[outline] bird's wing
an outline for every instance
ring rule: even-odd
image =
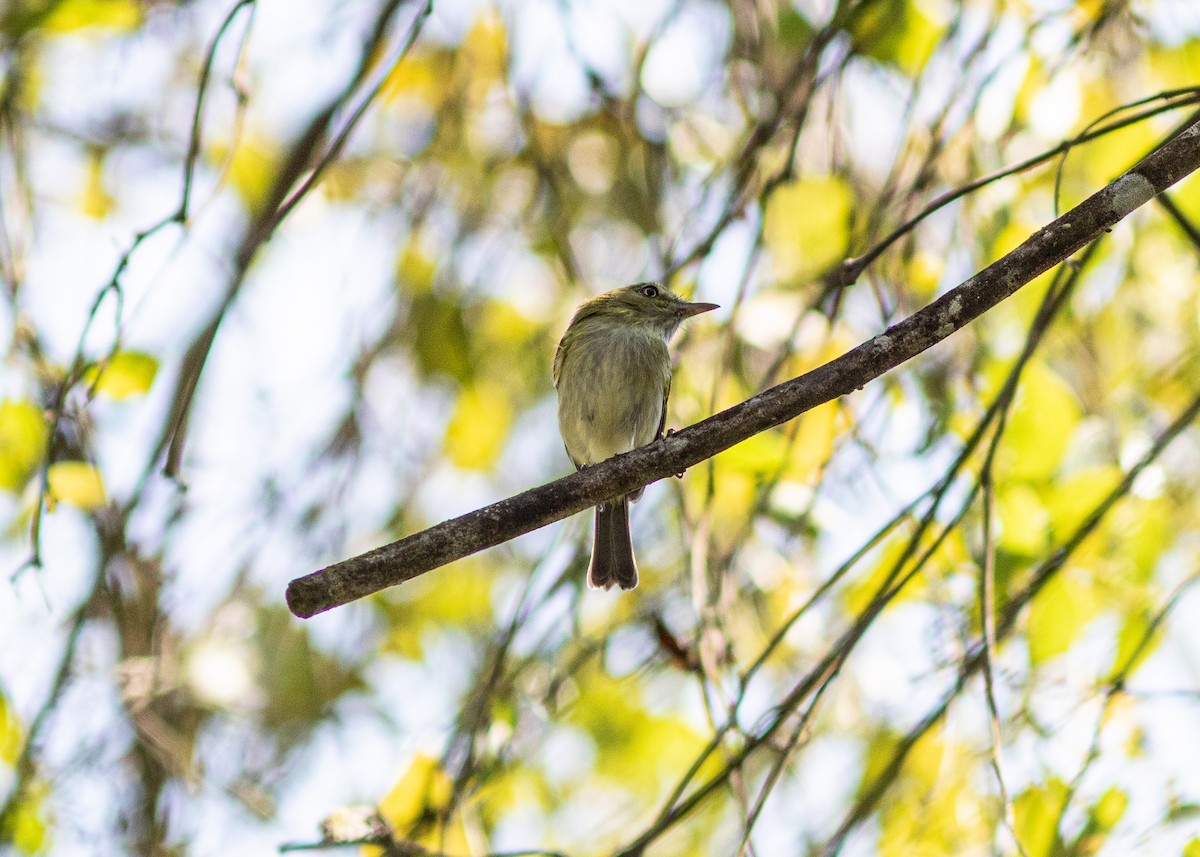
[[[663,391],[662,404],[659,423],[656,435],[656,439],[661,439],[664,435],[665,424],[667,413],[667,406],[671,384],[671,375],[667,374],[666,380]]]
[[[567,337],[565,332],[557,345],[552,367],[552,379],[553,385],[557,388],[562,365],[565,358],[566,350],[565,345]]]

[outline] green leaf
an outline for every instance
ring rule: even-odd
[[[790,4],[781,4],[778,8],[776,23],[776,30],[779,43],[783,46],[794,50],[798,50],[809,44],[813,36],[813,30],[808,21]]]
[[[804,281],[820,274],[845,257],[850,243],[850,219],[853,197],[850,188],[843,179],[835,176],[800,179],[780,186],[771,195],[767,203],[764,221],[764,240],[774,262],[775,276],[782,281]]]
[[[879,61],[896,66],[910,75],[918,73],[929,59],[946,25],[936,21],[927,14],[928,5],[914,0],[876,0],[876,2],[860,4],[848,27],[856,50]]]
[[[156,376],[159,365],[158,359],[148,353],[137,351],[123,351],[117,353],[105,366],[92,366],[84,379],[90,384],[95,383],[97,392],[101,393],[114,400],[122,400],[145,394],[150,389]]]
[[[463,317],[463,308],[457,301],[448,299],[437,292],[430,291],[413,295],[402,334],[403,338],[411,344],[420,373],[426,377],[447,375],[465,385],[471,381],[474,371],[470,353],[466,322]]]
[[[1193,802],[1179,802],[1173,800],[1170,805],[1166,814],[1166,820],[1171,823],[1175,823],[1183,821],[1191,821],[1200,817],[1200,804]]]
[[[257,614],[255,641],[259,647],[261,663],[269,665],[260,671],[261,686],[266,696],[261,715],[264,724],[279,735],[285,743],[299,742],[318,721],[332,714],[334,702],[346,693],[362,689],[364,682],[356,668],[312,646],[306,626],[298,623],[284,607],[270,603],[261,607]]]
[[[398,283],[405,290],[415,293],[427,293],[431,291],[437,272],[436,260],[421,250],[416,242],[410,241],[405,246],[398,259],[396,271]]]
[[[23,488],[44,457],[48,435],[48,427],[42,410],[30,401],[0,401],[0,489],[16,492]]]

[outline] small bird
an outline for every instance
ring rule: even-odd
[[[566,451],[578,470],[662,438],[672,374],[668,342],[686,318],[718,308],[717,304],[688,302],[657,283],[645,282],[608,291],[580,305],[558,345],[553,364],[553,380],[559,396],[558,420]],[[640,499],[642,488],[596,507],[594,540],[587,580],[588,588],[608,590],[615,584],[625,591],[637,587],[638,574],[630,537],[627,503]]]

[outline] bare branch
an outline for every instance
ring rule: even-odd
[[[283,158],[261,208],[248,225],[234,254],[233,269],[222,300],[203,329],[192,340],[178,374],[168,419],[152,459],[156,462],[165,449],[166,459],[163,470],[169,478],[178,478],[192,402],[208,357],[219,329],[239,293],[253,259],[296,205],[315,185],[314,177],[336,156],[346,138],[371,102],[378,87],[370,93],[352,114],[332,145],[318,158],[318,153],[330,131],[330,126],[338,112],[353,98],[372,68],[374,58],[387,37],[389,28],[401,4],[401,0],[389,0],[381,8],[369,38],[364,46],[358,68],[346,85],[320,110],[314,113],[306,127],[296,138]],[[428,8],[427,4],[417,14],[414,24],[402,41],[396,62],[400,61],[411,47]],[[315,160],[317,165],[308,179],[295,192],[291,191]]]
[[[918,312],[834,360],[656,442],[548,484],[524,492],[290,582],[286,602],[295,615],[306,618],[405,581],[453,561],[534,530],[639,487],[681,472],[756,434],[786,422],[815,407],[852,392],[926,350],[1015,293],[1021,287],[1111,229],[1120,220],[1200,166],[1200,121],[1195,122],[1116,180],[1028,238],[1020,246]]]

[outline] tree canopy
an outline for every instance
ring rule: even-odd
[[[21,0],[0,10],[0,526],[5,583],[0,626],[0,841],[22,853],[246,853],[322,845],[397,855],[1074,855],[1146,853],[1200,855],[1196,581],[1200,574],[1200,186],[1192,179],[1200,118],[1200,19],[1188,3],[843,0],[548,3],[226,0]],[[656,481],[632,509],[642,584],[630,594],[588,592],[589,515],[523,534],[306,621],[287,610],[288,581],[567,475],[549,372],[555,345],[577,303],[602,290],[651,278],[721,307],[676,337],[667,441],[541,494],[538,526],[590,503],[618,481],[671,475],[707,417],[740,405],[746,439],[694,453],[682,478]],[[791,412],[760,395],[853,353],[881,359],[902,331],[920,328],[925,344]],[[989,269],[1007,291],[959,318],[959,297]],[[1062,237],[1097,193],[1113,215],[1075,243]],[[1168,179],[1112,184],[1132,167]]]

